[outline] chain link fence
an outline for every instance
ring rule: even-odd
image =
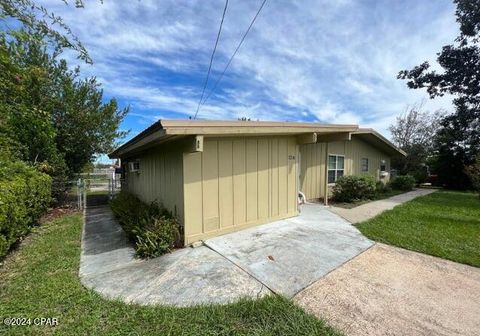
[[[91,206],[105,204],[121,189],[121,184],[119,175],[111,174],[79,174],[76,180],[64,181],[54,181],[52,187],[55,202],[58,206],[76,208],[82,210],[88,205]]]

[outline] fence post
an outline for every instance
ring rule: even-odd
[[[77,183],[77,203],[78,209],[82,209],[82,185],[81,178],[78,178]]]
[[[83,183],[83,196],[84,200],[83,204],[84,208],[86,208],[87,202],[87,188],[86,181],[84,178]]]

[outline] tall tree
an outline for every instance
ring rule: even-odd
[[[413,175],[419,183],[426,182],[428,170],[428,160],[431,158],[434,144],[432,135],[436,133],[440,127],[440,123],[445,111],[439,110],[432,112],[424,110],[425,100],[411,106],[408,106],[402,114],[396,118],[396,122],[389,127],[393,140],[396,145],[407,153],[407,157],[398,158],[392,161],[392,167],[398,170],[402,175],[407,174]]]
[[[457,7],[456,12],[456,19],[460,27],[460,33],[452,45],[444,46],[438,56],[437,61],[443,69],[441,73],[431,70],[429,63],[425,62],[411,70],[404,70],[399,73],[398,78],[407,80],[408,87],[416,89],[425,87],[431,98],[442,96],[447,93],[455,96],[454,102],[455,112],[442,120],[440,129],[435,141],[435,145],[437,152],[437,167],[440,180],[448,187],[457,188],[471,188],[471,180],[465,172],[465,167],[474,163],[476,155],[480,152],[480,76],[477,76],[480,72],[480,0],[453,0]]]
[[[106,153],[112,149],[115,140],[125,135],[118,127],[129,110],[119,108],[116,99],[104,100],[102,88],[95,78],[82,78],[79,67],[72,70],[61,56],[61,52],[66,48],[76,50],[80,59],[87,62],[91,61],[86,51],[62,20],[29,0],[0,0],[0,21],[16,20],[17,24],[13,25],[14,29],[7,28],[0,31],[0,119],[0,142],[11,147],[10,153],[16,153],[20,159],[37,165],[54,177],[54,182],[58,182],[79,173],[84,165],[92,161],[96,154]],[[38,20],[38,13],[42,14]],[[82,4],[77,1],[76,5]]]

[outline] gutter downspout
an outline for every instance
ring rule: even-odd
[[[328,165],[329,149],[328,142],[326,142],[325,157],[325,166],[324,193],[324,205],[327,206],[328,206]]]

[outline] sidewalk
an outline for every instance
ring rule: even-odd
[[[98,292],[107,298],[118,299],[127,302],[143,304],[164,304],[178,306],[190,306],[199,304],[228,303],[244,297],[256,298],[269,294],[269,290],[261,283],[217,253],[204,246],[194,248],[186,247],[154,259],[142,260],[134,257],[135,251],[128,241],[123,230],[116,221],[107,205],[86,208],[79,275],[83,285]]]
[[[368,220],[376,216],[386,210],[392,209],[396,206],[411,200],[417,197],[427,195],[436,191],[436,189],[417,189],[412,191],[385,199],[371,202],[349,209],[330,206],[330,211],[334,212],[348,221],[354,224]]]

